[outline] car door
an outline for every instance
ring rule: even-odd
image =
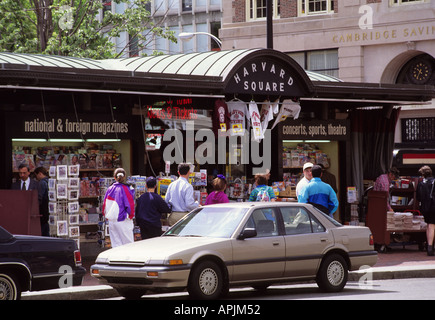
[[[236,281],[253,280],[282,277],[285,265],[285,248],[284,237],[278,234],[278,225],[276,212],[276,208],[260,208],[253,211],[245,227],[257,229],[257,237],[249,238],[242,240],[234,240],[233,245],[233,274],[231,280]]]
[[[316,274],[324,252],[326,248],[330,246],[333,242],[333,236],[326,229],[305,207],[293,206],[291,207],[282,207],[281,211],[284,222],[285,232],[286,260],[284,276],[289,277],[297,277],[312,276]]]

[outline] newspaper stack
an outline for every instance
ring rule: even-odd
[[[412,230],[413,228],[413,214],[409,212],[406,212],[402,214],[403,220],[403,229],[408,230]]]
[[[394,229],[398,230],[403,229],[403,213],[399,212],[395,212],[394,215]]]
[[[387,230],[391,230],[395,228],[394,217],[394,212],[392,211],[388,211],[387,213],[387,217],[386,226]]]
[[[413,230],[425,230],[426,228],[426,222],[424,221],[424,217],[421,215],[415,215],[413,219]]]

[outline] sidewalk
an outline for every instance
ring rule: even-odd
[[[385,253],[378,253],[378,261],[370,270],[373,274],[373,280],[412,278],[435,277],[435,256],[427,256],[427,252],[418,250],[418,245],[409,245],[393,244],[389,247],[392,249]],[[367,270],[362,270],[358,272],[353,272],[349,274],[349,281],[358,281],[363,273],[367,273]]]
[[[375,266],[369,269],[349,273],[349,281],[358,281],[364,275],[370,272],[373,280],[391,279],[412,278],[435,277],[435,256],[429,257],[425,252],[419,251],[417,245],[408,245],[404,246],[397,244],[391,246],[391,250],[386,253],[378,253],[378,261]],[[22,300],[86,300],[101,299],[119,296],[116,291],[107,285],[101,285],[98,280],[90,276],[89,272],[90,268],[94,261],[87,260],[82,262],[87,271],[81,286],[64,289],[59,289],[35,292],[25,292],[22,296]]]

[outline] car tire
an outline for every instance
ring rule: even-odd
[[[337,254],[332,254],[325,257],[322,262],[316,278],[316,281],[320,289],[327,292],[338,292],[342,290],[347,283],[348,275],[348,266],[345,260],[341,255]]]
[[[0,300],[19,300],[21,297],[21,290],[19,284],[15,279],[14,277],[5,273],[0,273]]]
[[[224,289],[228,287],[228,285],[224,283],[224,277],[223,273],[221,269],[215,262],[211,261],[203,261],[194,267],[189,278],[188,286],[188,290],[189,294],[193,299],[204,300],[210,300],[219,299],[224,293]]]

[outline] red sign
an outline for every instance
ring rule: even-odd
[[[166,107],[160,107],[146,106],[147,110],[147,117],[151,119],[156,118],[163,120],[169,119],[180,120],[194,120],[198,118],[197,110],[192,107],[185,107],[192,104],[192,98],[183,98],[180,99],[165,101]]]

